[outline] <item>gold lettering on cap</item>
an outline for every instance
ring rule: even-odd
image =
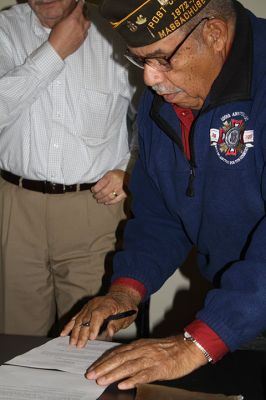
[[[195,4],[194,4],[190,7],[186,8],[188,1],[184,1],[181,5],[171,12],[171,14],[174,19],[168,26],[157,32],[158,35],[160,39],[162,39],[166,37],[184,24],[189,20],[206,4],[206,0],[196,0]]]
[[[181,26],[181,24],[179,20],[175,20],[175,21],[171,23],[168,27],[158,32],[158,34],[160,38],[161,39],[165,37],[166,37],[177,29]]]
[[[164,7],[160,7],[158,11],[156,11],[155,15],[151,17],[151,21],[148,24],[149,27],[153,29],[155,29],[155,28],[154,24],[157,25],[167,12],[165,8]]]
[[[156,16],[153,16],[152,19],[152,20],[156,25],[160,20],[161,19]]]
[[[147,25],[158,35],[160,39],[166,37],[184,24],[197,14],[200,10],[208,1],[206,0],[185,0],[180,4],[173,10],[168,14],[166,9],[162,6],[153,16]],[[163,19],[165,15],[172,16],[173,21],[169,22],[168,25],[159,30],[158,29],[163,23]],[[174,4],[176,0],[169,0],[167,5],[170,5]],[[156,27],[158,31],[156,32]]]

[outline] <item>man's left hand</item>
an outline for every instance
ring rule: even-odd
[[[92,192],[94,196],[98,203],[102,203],[108,205],[114,204],[119,202],[127,197],[127,195],[124,189],[127,184],[129,176],[127,172],[122,170],[116,169],[107,172],[92,188]]]
[[[193,342],[184,341],[182,334],[177,336],[164,339],[143,339],[135,341],[128,345],[123,345],[116,348],[96,361],[87,371],[86,375],[87,379],[95,380],[100,385],[106,386],[115,382],[119,381],[118,388],[123,390],[133,388],[139,384],[148,383],[159,380],[170,380],[180,378],[188,374],[194,370],[206,364],[207,360],[203,354]]]

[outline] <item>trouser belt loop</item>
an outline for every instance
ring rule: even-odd
[[[79,192],[80,190],[80,184],[78,184],[80,183],[76,184],[76,191]]]
[[[21,189],[23,187],[22,180],[23,182],[23,177],[19,177],[19,185],[18,185]]]

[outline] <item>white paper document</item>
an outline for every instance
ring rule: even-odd
[[[118,343],[99,341],[90,341],[85,348],[80,349],[68,345],[69,337],[59,337],[49,342],[26,353],[16,357],[6,363],[6,365],[0,367],[0,400],[89,400],[96,400],[106,388],[97,385],[94,381],[87,380],[84,375],[88,367],[106,351],[118,345]]]
[[[59,337],[48,342],[43,345],[33,349],[26,353],[9,360],[6,364],[10,364],[15,365],[58,370],[84,375],[88,367],[106,351],[118,345],[118,343],[103,341],[89,341],[85,348],[79,349],[77,347],[69,345],[69,337]]]
[[[94,381],[88,381],[84,376],[58,371],[54,371],[28,368],[5,365],[0,367],[0,399],[3,400],[96,400],[106,388],[98,386]]]

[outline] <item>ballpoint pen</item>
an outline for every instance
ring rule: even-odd
[[[133,315],[136,314],[137,311],[132,309],[127,311],[115,314],[108,316],[104,321],[105,324],[113,320],[116,320],[128,317]]]
[[[138,311],[131,309],[124,312],[119,313],[108,316],[104,321],[100,331],[101,332],[105,331],[109,322],[111,321],[118,320],[129,317],[135,314]]]

